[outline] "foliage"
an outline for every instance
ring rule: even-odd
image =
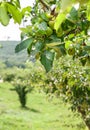
[[[24,107],[26,107],[26,102],[27,101],[26,98],[27,98],[27,93],[31,92],[33,89],[28,81],[25,81],[18,79],[17,80],[16,79],[12,82],[13,85],[14,85],[15,88],[14,89],[10,89],[16,91],[19,97],[19,101],[20,101],[22,107],[24,108]],[[16,81],[15,80],[16,80]]]
[[[1,74],[0,74],[4,82],[6,81],[12,84],[13,84],[14,88],[10,89],[16,91],[19,97],[19,101],[20,101],[22,107],[25,107],[26,105],[27,94],[33,90],[33,86],[32,88],[30,82],[32,81],[30,80],[29,79],[28,74],[30,74],[25,72],[27,71],[25,71],[21,68],[13,67],[11,68],[6,68],[5,70],[3,69]]]
[[[35,56],[37,60],[38,58],[44,66],[47,72],[52,68],[54,59],[57,58],[57,59],[62,56],[66,54],[71,55],[73,59],[80,59],[80,60],[83,66],[84,65],[90,60],[90,51],[89,32],[90,24],[89,3],[90,1],[88,0],[84,2],[83,0],[83,2],[75,0],[70,1],[70,0],[53,1],[51,2],[41,0],[39,1],[37,0],[33,7],[32,8],[29,16],[31,19],[30,25],[29,25],[24,28],[20,28],[22,32],[23,36],[22,41],[19,45],[16,46],[16,52],[20,51],[25,48],[27,47],[28,54],[31,54],[32,50]],[[54,4],[56,6],[53,8]],[[68,6],[69,4],[69,8]],[[24,38],[25,36],[25,40]]]
[[[20,101],[22,107],[26,107],[27,97],[27,95],[30,91],[30,94],[33,89],[33,87],[31,85],[31,79],[30,81],[28,75],[29,77],[28,73],[29,75],[28,71],[26,74],[26,71],[24,69],[20,69],[16,68],[15,70],[16,70],[14,74],[14,78],[13,78],[9,81],[12,85],[13,83],[14,88],[10,90],[15,90],[17,93],[19,97],[19,101]]]
[[[28,62],[25,64],[25,68],[24,69],[22,68],[15,67],[2,69],[2,71],[1,69],[2,73],[0,73],[0,75],[5,83],[5,81],[6,81],[12,84],[13,84],[14,88],[10,89],[13,90],[15,90],[17,93],[19,97],[19,100],[23,108],[24,106],[25,108],[26,102],[28,100],[26,100],[28,92],[32,93],[30,92],[34,89],[32,88],[37,88],[37,90],[40,90],[40,88],[43,84],[43,82],[45,78],[44,79],[45,75],[44,77],[45,74],[41,66],[40,67],[40,63],[31,63],[33,62],[29,63]]]
[[[59,97],[63,98],[63,99],[64,102],[68,102],[72,105],[71,106],[72,111],[77,111],[81,114],[83,119],[88,127],[89,129],[90,127],[90,69],[86,68],[83,68],[81,64],[80,64],[78,60],[75,60],[73,63],[72,60],[69,58],[71,57],[66,57],[66,58],[58,60],[58,64],[56,61],[56,63],[52,70],[47,74],[47,78],[45,82],[47,84],[44,87],[45,91],[48,93],[53,93],[57,95]],[[67,63],[66,61],[67,59]]]
[[[6,67],[4,71],[4,67],[1,71],[2,71],[1,74],[1,76],[4,82],[5,81],[10,82],[15,79],[16,71],[15,73],[15,69],[14,67],[12,72],[12,69],[9,68],[8,70]]]
[[[0,6],[0,22],[4,25],[8,25],[9,23],[10,18],[13,18],[15,22],[16,23],[20,24],[24,18],[25,19],[26,19],[26,17],[30,18],[30,24],[25,27],[21,27],[20,30],[22,31],[21,36],[21,40],[22,40],[20,44],[16,46],[16,52],[18,52],[26,48],[27,48],[28,54],[29,54],[33,51],[34,54],[37,60],[38,58],[44,66],[47,72],[52,68],[55,57],[58,58],[67,53],[67,54],[72,55],[73,59],[78,58],[79,58],[82,64],[85,65],[86,62],[90,60],[90,44],[89,40],[90,34],[89,36],[90,28],[90,15],[89,11],[90,5],[90,0],[83,1],[79,0],[80,1],[74,0],[60,0],[62,1],[56,0],[50,1],[44,0],[46,1],[40,0],[41,1],[36,0],[34,6],[32,7],[28,6],[23,9],[21,9],[19,0],[13,0],[9,1],[5,0],[6,1],[1,1]],[[24,20],[24,22],[27,21],[27,20]]]
[[[9,68],[5,69],[5,72],[3,72],[3,79],[5,80],[4,76],[5,77],[8,77],[6,78],[7,80],[10,76],[12,78],[8,81],[10,82],[14,82],[14,86],[13,91],[14,89],[17,93],[19,97],[20,103],[21,101],[22,106],[26,105],[27,100],[27,91],[32,89],[31,85],[32,86],[38,91],[42,92],[42,90],[49,95],[54,94],[58,97],[63,99],[64,102],[69,102],[71,105],[71,109],[74,111],[79,111],[77,112],[81,113],[82,117],[85,121],[85,122],[89,120],[90,118],[90,96],[90,76],[89,78],[90,73],[90,69],[87,67],[82,67],[81,63],[78,60],[72,61],[71,57],[66,57],[59,59],[58,62],[56,60],[53,68],[49,73],[45,74],[42,67],[39,62],[33,63],[31,62],[30,64],[29,62],[25,63],[26,68],[23,68],[25,69],[15,67],[13,68]],[[13,75],[15,77],[12,77],[12,73]],[[26,84],[29,83],[29,85]]]
[[[12,82],[12,81],[16,79],[19,80],[17,79],[23,80],[30,81],[30,83],[34,86],[38,86],[38,82],[41,83],[39,82],[43,82],[43,80],[44,80],[46,76],[45,75],[45,71],[44,71],[42,66],[41,66],[40,62],[34,62],[36,63],[32,62],[27,62],[23,65],[26,66],[24,68],[15,66],[10,68],[6,67],[4,68],[5,65],[2,63],[0,64],[3,65],[0,70],[1,73],[0,74],[2,77],[4,81]]]

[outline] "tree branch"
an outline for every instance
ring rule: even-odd
[[[50,9],[48,5],[42,0],[40,0],[41,4],[47,9],[49,10]]]

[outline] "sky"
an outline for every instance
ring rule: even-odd
[[[16,41],[20,40],[20,34],[19,25],[18,24],[14,24],[13,19],[11,19],[9,25],[7,26],[2,26],[0,23],[0,40],[18,40]],[[20,0],[21,6],[22,8],[28,6],[28,5],[32,6],[34,2],[34,0]]]

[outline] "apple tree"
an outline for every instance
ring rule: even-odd
[[[76,59],[72,62],[72,59],[69,57],[66,57],[62,58],[58,59],[60,60],[54,62],[54,65],[50,72],[47,73],[47,78],[45,79],[45,83],[43,87],[44,92],[48,94],[51,98],[52,95],[56,95],[58,98],[62,98],[64,102],[69,103],[70,105],[70,109],[74,112],[78,112],[82,118],[84,122],[88,128],[89,130],[90,128],[90,70],[86,68],[88,67],[83,67],[80,62]]]
[[[21,36],[21,42],[20,44],[16,46],[15,51],[18,52],[26,48],[29,55],[32,51],[34,54],[36,59],[39,59],[44,66],[47,72],[52,68],[54,59],[57,59],[62,56],[66,54],[67,54],[71,55],[73,59],[78,58],[79,58],[83,66],[84,65],[90,60],[90,32],[90,0],[78,0],[49,0],[51,1],[44,0],[46,1],[40,0],[36,0],[32,8],[29,6],[22,9],[21,9],[19,0],[2,0],[0,3],[0,20],[1,24],[5,26],[9,24],[10,18],[13,18],[15,23],[21,24],[21,23],[23,19],[26,23],[27,19],[24,18],[30,18],[30,21],[28,25],[24,27],[21,27],[20,30],[22,31]]]
[[[40,60],[42,65],[44,65],[45,68],[47,72],[52,68],[54,59],[58,59],[58,58],[67,54],[72,56],[73,59],[77,58],[81,61],[82,65],[85,65],[87,61],[88,63],[90,60],[90,41],[89,43],[90,37],[90,15],[89,11],[90,1],[88,0],[84,2],[85,1],[69,0],[49,0],[51,1],[36,0],[36,1],[30,12],[29,18],[30,17],[31,18],[30,23],[30,24],[25,27],[20,28],[21,32],[22,30],[21,36],[22,40],[20,44],[16,46],[15,51],[18,52],[26,48],[29,55],[30,55],[31,51],[35,56],[35,58]],[[22,16],[25,17],[25,16],[26,15]]]

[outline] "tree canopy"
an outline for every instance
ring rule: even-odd
[[[21,9],[19,0],[2,0],[0,3],[0,21],[2,25],[6,26],[8,25],[11,18],[13,18],[15,23],[21,24],[22,20],[26,22],[28,18],[30,19],[30,23],[26,26],[19,29],[23,32],[21,32],[21,43],[16,46],[15,51],[16,53],[26,48],[29,55],[30,55],[32,51],[34,55],[36,59],[39,59],[44,66],[47,72],[52,68],[54,59],[58,59],[58,58],[67,54],[72,56],[73,59],[77,58],[81,60],[82,65],[84,65],[88,62],[90,61],[90,0],[39,0],[35,0],[33,7],[29,6],[22,9]]]

